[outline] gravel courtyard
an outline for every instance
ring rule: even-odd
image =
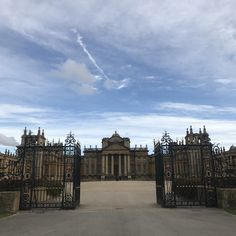
[[[100,181],[98,182],[83,182],[81,188],[81,209],[89,209],[93,210],[104,209],[133,208],[137,209],[142,208],[151,208],[156,207],[155,200],[155,182],[151,181]]]
[[[147,235],[149,236],[164,235],[173,236],[171,235],[212,236],[222,235],[227,236],[235,235],[236,223],[236,216],[230,214],[220,209],[200,208],[164,209],[155,204],[155,183],[144,181],[108,181],[106,182],[83,182],[81,186],[81,206],[75,210],[43,210],[38,209],[30,211],[22,211],[15,215],[6,218],[0,219],[0,236],[11,236],[32,235],[36,236],[53,235],[57,236],[90,235],[95,235],[104,236],[108,235],[131,236]]]

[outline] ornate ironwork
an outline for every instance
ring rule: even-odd
[[[219,144],[215,144],[217,145],[213,145],[214,164],[215,170],[215,178],[216,186],[222,188],[235,188],[236,186],[236,170],[235,161],[233,157],[229,155],[227,155],[224,149],[219,146]]]
[[[71,131],[67,136],[67,138],[65,140],[65,145],[67,146],[71,146],[75,145],[76,141],[75,137],[74,139],[74,133],[73,135]]]
[[[212,145],[210,143],[198,144],[189,144],[177,143],[173,142],[168,133],[165,132],[161,140],[160,148],[155,148],[156,164],[156,174],[157,202],[164,207],[189,206],[201,205],[210,206],[216,206],[216,193],[214,177],[215,177],[214,161],[212,149]]]
[[[11,166],[7,166],[9,179],[15,179],[19,182],[18,189],[21,193],[20,202],[20,209],[41,208],[46,208],[50,207],[57,208],[74,208],[80,203],[80,154],[81,152],[80,147],[76,142],[74,135],[70,132],[65,140],[65,144],[59,143],[49,143],[45,145],[38,144],[37,142],[30,142],[30,139],[21,146],[17,146],[17,157],[15,169]],[[0,190],[3,183],[5,183],[0,176]],[[18,171],[16,175],[16,170]]]
[[[161,139],[161,141],[159,145],[161,147],[161,151],[163,155],[168,155],[170,154],[170,150],[169,148],[170,144],[174,141],[170,138],[169,132],[168,134],[167,131],[165,131]]]
[[[168,132],[167,134],[167,131],[165,131],[161,139],[161,145],[168,145],[173,141],[170,136]]]
[[[219,154],[221,151],[220,145],[218,142],[217,144],[213,144],[212,149],[213,153],[215,154]]]

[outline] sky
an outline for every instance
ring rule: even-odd
[[[179,1],[163,0],[77,0],[38,1],[34,0],[0,0],[0,151],[6,148],[14,149],[19,143],[24,127],[36,134],[38,126],[45,130],[45,136],[50,140],[63,140],[71,130],[82,145],[101,146],[101,138],[110,136],[116,131],[123,137],[130,137],[131,146],[147,144],[151,153],[153,149],[153,139],[160,139],[164,131],[169,132],[172,138],[181,140],[185,136],[186,130],[191,124],[195,133],[205,125],[213,143],[219,143],[227,148],[236,143],[236,4],[236,0],[183,0]]]

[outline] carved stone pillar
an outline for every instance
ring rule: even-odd
[[[111,162],[111,174],[114,175],[114,155],[112,153],[112,155],[111,159],[112,157]]]
[[[89,172],[88,174],[91,175],[91,159],[89,158],[88,160]]]
[[[102,166],[101,173],[102,171],[101,175],[101,179],[105,179],[105,155],[102,155]]]
[[[128,163],[128,178],[131,178],[130,163],[130,156],[129,153],[127,157],[128,161],[127,159]]]
[[[128,160],[128,176],[130,173],[130,156],[128,154],[127,158]]]
[[[127,176],[127,156],[128,155],[124,154],[124,175]]]
[[[106,154],[106,173],[104,174],[108,175],[108,154]]]
[[[105,171],[105,165],[104,167],[105,162],[104,158],[105,160],[105,156],[103,154],[102,159],[102,175],[104,175]]]
[[[119,153],[119,176],[121,176],[121,155]]]

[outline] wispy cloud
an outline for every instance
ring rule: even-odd
[[[153,146],[153,139],[160,139],[164,131],[167,130],[171,135],[173,139],[178,138],[180,139],[184,137],[186,129],[191,125],[193,126],[195,133],[205,124],[209,133],[213,143],[221,143],[221,145],[225,145],[227,148],[235,142],[236,138],[236,122],[227,120],[208,119],[194,118],[190,116],[182,117],[184,116],[170,116],[151,113],[152,114],[124,113],[95,113],[85,116],[88,118],[77,117],[77,121],[71,125],[78,128],[73,132],[77,133],[78,137],[83,145],[100,145],[101,137],[111,136],[116,129],[122,136],[127,136],[131,138],[132,145],[137,144],[148,144],[149,149],[152,150]]]
[[[130,82],[130,79],[128,78],[126,78],[122,80],[115,80],[107,79],[104,83],[105,87],[108,89],[122,89],[128,86]]]
[[[28,128],[36,131],[38,126],[44,127],[46,136],[51,140],[59,138],[62,140],[70,130],[74,132],[82,145],[100,145],[101,138],[111,136],[116,129],[122,136],[127,136],[131,138],[132,145],[137,144],[148,144],[149,149],[152,150],[153,146],[153,139],[160,139],[164,131],[167,130],[171,135],[173,139],[177,138],[182,139],[185,135],[185,129],[191,125],[192,125],[196,132],[205,124],[213,143],[220,143],[228,148],[231,145],[235,143],[236,137],[236,123],[234,120],[216,119],[210,119],[194,118],[190,116],[164,115],[154,113],[142,114],[136,113],[112,112],[98,113],[100,112],[79,113],[75,114],[65,110],[63,112],[53,111],[47,116],[40,117],[41,125],[37,123],[27,121]],[[9,126],[0,124],[1,133],[7,136],[12,136],[19,142],[20,140],[21,130],[23,130],[25,124],[17,125],[17,117],[14,125]]]
[[[14,104],[0,104],[0,119],[9,118],[15,115],[23,115],[27,116],[27,114],[33,114],[42,113],[46,111],[46,109],[33,107],[31,106],[20,105]]]
[[[106,75],[104,71],[97,63],[95,59],[87,49],[85,45],[82,40],[82,37],[78,32],[77,41],[83,50],[86,55],[87,55],[89,59],[96,68],[102,75],[105,79],[109,80],[108,76]]]
[[[149,76],[148,76],[143,77],[147,80],[155,80],[157,78],[155,76],[151,75]]]
[[[95,59],[92,55],[88,50],[82,39],[83,39],[81,35],[78,33],[76,29],[74,29],[77,34],[77,41],[83,50],[86,55],[87,55],[89,59],[98,71],[99,73],[100,71],[101,76],[99,76],[99,80],[101,78],[105,79],[104,86],[105,84],[105,88],[110,89],[119,89],[117,90],[124,88],[128,86],[129,79],[127,79],[127,78],[120,81],[116,80],[110,79],[104,71],[98,64]]]
[[[235,60],[235,18],[234,10],[236,6],[234,0],[222,1],[213,0],[207,1],[202,0],[190,2],[186,0],[179,2],[162,1],[158,0],[149,0],[144,3],[133,0],[118,2],[113,0],[106,3],[99,1],[75,2],[62,0],[60,4],[42,1],[39,5],[34,2],[22,1],[18,3],[8,0],[1,7],[1,24],[25,35],[30,35],[31,40],[41,43],[63,53],[67,58],[76,53],[75,46],[68,30],[80,26],[78,35],[77,42],[92,63],[105,79],[110,78],[109,71],[105,73],[103,67],[99,65],[84,43],[81,35],[88,35],[97,43],[108,46],[110,45],[140,64],[147,65],[158,70],[163,69],[193,85],[201,80],[202,76],[208,77],[206,83],[212,83],[216,86],[220,86],[222,81],[231,78],[234,82],[236,77]],[[229,85],[226,90],[233,90]],[[217,82],[216,77],[221,78]]]
[[[7,136],[9,135],[13,135],[12,131],[11,133],[12,128],[17,129],[15,128],[21,129],[29,124],[31,124],[37,126],[45,125],[45,121],[47,123],[53,123],[54,121],[54,117],[57,117],[56,112],[54,109],[34,106],[32,105],[28,105],[22,104],[24,105],[14,104],[0,104],[0,127],[1,133],[2,133]],[[3,130],[5,130],[5,133],[3,133]]]
[[[15,140],[15,138],[13,137],[9,137],[5,135],[0,133],[0,145],[9,146],[15,146],[20,144]]]
[[[168,110],[172,110],[182,112],[189,112],[191,115],[191,112],[203,113],[207,113],[216,114],[221,113],[236,114],[236,107],[226,107],[210,105],[195,104],[185,103],[167,102],[163,102],[165,103],[161,103],[156,106],[157,109]]]
[[[234,79],[228,79],[225,78],[221,79],[217,79],[214,81],[223,85],[229,85],[234,83],[235,82],[236,84],[236,81],[232,80]]]
[[[49,137],[57,137],[73,129],[84,144],[100,143],[100,138],[109,135],[117,129],[122,135],[131,137],[134,142],[149,143],[154,137],[159,138],[165,128],[175,136],[183,136],[183,129],[191,124],[197,127],[207,126],[213,139],[228,145],[235,140],[235,125],[236,45],[235,9],[236,4],[235,0],[219,1],[215,0],[179,1],[145,0],[147,1],[128,0],[124,1],[110,0],[73,1],[61,0],[59,4],[52,1],[27,1],[1,0],[0,17],[1,36],[0,41],[0,90],[2,106],[0,106],[0,125],[1,133],[8,137],[20,137],[19,132],[25,125],[35,127],[42,124],[48,132]],[[76,93],[68,93],[68,87],[81,94],[97,94],[94,96],[80,96]],[[103,113],[106,111],[135,111],[135,113]],[[58,77],[64,78],[55,80],[50,72],[54,69]],[[91,116],[87,113],[89,109],[97,111]],[[49,112],[45,105],[56,108]],[[156,103],[155,110],[150,106]],[[80,30],[71,32],[71,28]],[[136,101],[139,106],[132,106]],[[67,108],[72,112],[65,112]],[[124,88],[129,86],[129,90]]]
[[[76,85],[76,87],[72,87],[78,92],[81,94],[86,94],[86,95],[95,93],[97,89],[94,86],[96,79],[90,72],[87,68],[85,64],[81,64],[71,59],[67,59],[63,64],[57,65],[57,69],[53,70],[53,74],[59,77],[61,77],[71,82]]]

